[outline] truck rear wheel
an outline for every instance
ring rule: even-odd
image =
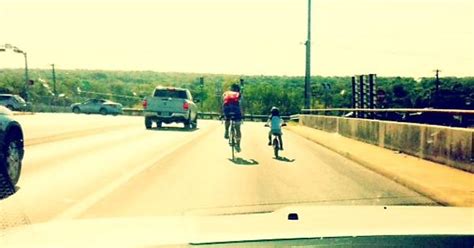
[[[185,129],[191,129],[192,127],[192,122],[188,120],[186,122],[185,120],[183,124]]]
[[[150,118],[146,117],[145,118],[145,125],[146,129],[151,129],[152,125],[152,122]]]
[[[192,128],[195,129],[198,127],[198,120],[197,115],[196,117],[192,124]]]

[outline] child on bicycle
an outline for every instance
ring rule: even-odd
[[[283,121],[281,117],[280,116],[279,109],[276,107],[272,107],[271,111],[271,115],[270,115],[268,120],[267,123],[270,127],[270,130],[268,136],[269,141],[268,145],[271,146],[272,144],[272,134],[276,136],[277,136],[278,140],[280,144],[280,150],[283,150],[282,133],[281,125],[282,126],[283,125]]]

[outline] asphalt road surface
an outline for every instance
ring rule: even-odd
[[[59,219],[146,216],[251,213],[272,211],[285,206],[309,204],[316,205],[435,205],[436,203],[403,186],[398,184],[295,134],[284,130],[283,138],[285,149],[281,154],[283,158],[275,160],[271,146],[267,145],[267,129],[262,123],[246,122],[242,125],[242,150],[232,162],[230,148],[223,136],[223,125],[220,121],[200,120],[198,130],[186,131],[179,125],[171,125],[161,129],[145,130],[142,117],[59,114],[36,114],[16,117],[24,127],[26,147],[22,173],[16,194],[0,201],[0,222],[6,227],[27,223],[35,223]]]

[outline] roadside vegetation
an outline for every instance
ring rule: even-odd
[[[143,97],[150,94],[156,85],[187,87],[191,90],[194,97],[201,100],[199,104],[202,111],[211,112],[219,110],[219,99],[222,93],[231,83],[239,82],[240,78],[244,78],[244,108],[247,113],[258,114],[267,114],[270,106],[279,106],[283,114],[294,114],[299,112],[303,105],[304,77],[276,76],[251,76],[208,74],[188,73],[167,73],[148,71],[110,71],[88,70],[56,70],[56,94],[54,94],[54,86],[50,70],[42,70],[34,69],[29,71],[30,79],[34,80],[34,84],[28,87],[28,100],[34,106],[47,106],[52,109],[66,109],[72,103],[95,97],[108,99],[122,103],[125,107],[140,108]],[[474,109],[474,77],[454,78],[456,77],[442,78],[439,88],[436,94],[435,78],[425,78],[417,79],[406,77],[377,77],[377,88],[385,90],[386,95],[385,99],[387,108],[422,108],[429,107],[459,109]],[[313,108],[336,107],[351,107],[351,77],[326,77],[316,76],[312,78],[313,96]],[[16,94],[25,97],[24,88],[24,71],[20,69],[1,69],[0,74],[0,93],[7,93]],[[199,77],[203,77],[203,85]]]

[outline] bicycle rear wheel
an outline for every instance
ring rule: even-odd
[[[235,137],[235,129],[233,123],[231,123],[231,130],[230,135],[229,139],[230,137],[230,142],[232,154],[232,161],[234,161],[235,157],[235,144],[236,146]]]
[[[273,143],[274,153],[275,158],[279,158],[279,143],[277,138],[276,137],[273,139]]]

